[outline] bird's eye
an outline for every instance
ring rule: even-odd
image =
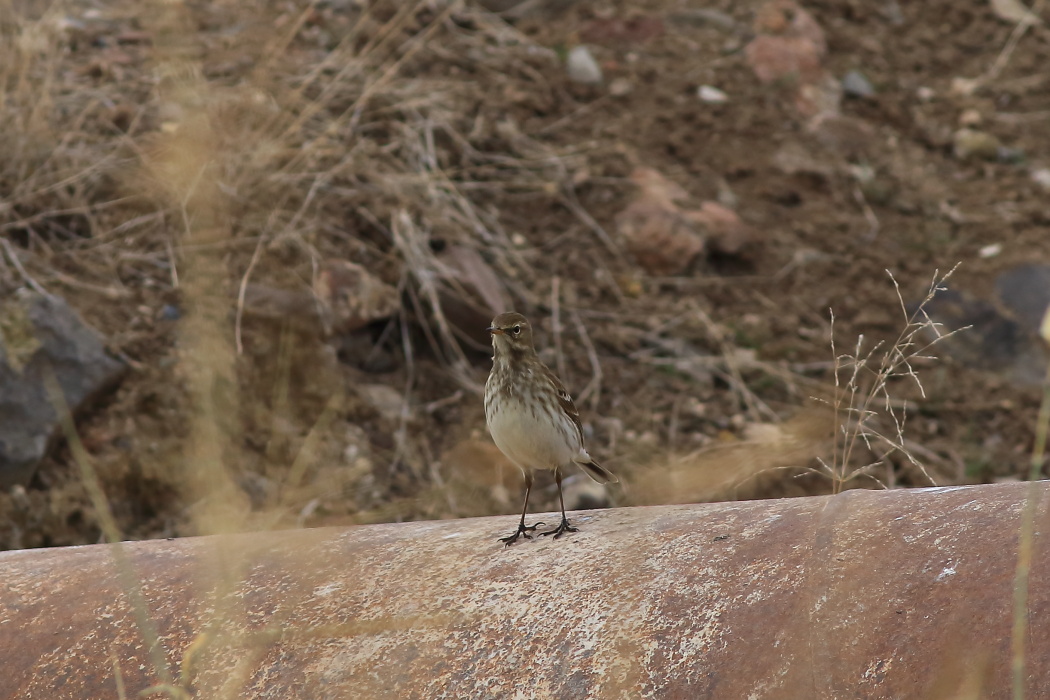
[[[516,335],[520,334],[521,330],[521,325],[517,325],[512,328],[512,333]]]

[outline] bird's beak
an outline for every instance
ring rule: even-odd
[[[503,330],[497,327],[493,326],[489,326],[486,330],[493,335],[503,335],[505,334]]]

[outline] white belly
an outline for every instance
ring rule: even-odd
[[[495,411],[493,406],[486,406],[486,415],[489,430],[497,447],[512,461],[524,470],[545,469],[551,470],[568,465],[582,451],[572,425],[568,420],[552,421],[538,417],[518,406],[508,406],[501,401],[501,410]]]

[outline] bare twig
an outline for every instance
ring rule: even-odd
[[[47,371],[45,375],[46,388],[75,462],[79,469],[82,481],[90,499],[105,538],[109,542],[123,590],[128,594],[136,624],[146,643],[150,659],[161,683],[171,683],[172,678],[163,644],[154,621],[150,617],[140,581],[136,575],[122,543],[123,538],[89,454],[81,441],[58,380],[53,371]]]
[[[585,326],[577,310],[572,310],[571,315],[576,329],[586,350],[592,373],[591,379],[577,397],[581,404],[590,398],[592,411],[597,411],[600,400],[603,375],[601,364],[595,347],[590,338]]]
[[[242,337],[241,333],[246,291],[251,274],[259,260],[263,245],[264,239],[260,238],[253,253],[239,286],[235,316],[235,347],[237,355],[243,355],[243,350]]]
[[[863,238],[866,241],[874,241],[878,234],[880,229],[880,223],[875,213],[859,185],[854,185],[853,190],[853,195],[855,200],[861,208],[868,225],[868,230]]]
[[[395,453],[391,463],[391,469],[395,468],[407,451],[408,446],[407,433],[408,421],[411,414],[411,397],[416,381],[416,367],[412,345],[405,315],[401,313],[400,317],[402,345],[406,360],[406,374],[399,416],[398,426],[395,436]]]
[[[111,300],[126,299],[133,295],[130,291],[122,287],[108,286],[98,285],[75,278],[60,271],[52,268],[49,273],[49,275],[65,286],[92,292],[99,294]]]
[[[623,257],[623,253],[605,230],[586,210],[579,201],[573,188],[569,187],[562,194],[561,201],[581,222],[591,230],[614,256],[619,259]]]
[[[560,277],[556,275],[552,278],[551,295],[551,314],[552,332],[556,356],[556,365],[558,376],[565,380],[567,376],[563,350],[562,333],[560,314]]]
[[[24,281],[35,291],[40,294],[46,296],[51,296],[24,268],[17,254],[13,249],[10,243],[6,238],[0,237],[0,246],[2,246],[8,258],[12,264],[19,273]]]
[[[998,78],[1008,63],[1020,40],[1029,29],[1036,25],[1038,16],[1041,12],[1046,0],[1036,0],[1028,13],[1015,26],[1003,48],[987,72],[978,79],[981,83],[991,83]]]
[[[780,419],[773,410],[750,390],[741,375],[737,355],[726,339],[724,330],[716,324],[704,310],[694,304],[693,311],[696,317],[714,338],[720,349],[728,375],[728,382],[737,394],[743,405],[751,414],[753,419],[758,420],[767,419],[777,423]]]
[[[179,287],[179,279],[177,261],[172,241],[170,236],[165,238],[165,248],[167,252],[172,287],[176,289]]]

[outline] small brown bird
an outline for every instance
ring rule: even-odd
[[[526,527],[525,518],[535,469],[554,470],[563,519],[557,528],[538,534],[559,537],[566,532],[576,532],[566,517],[562,489],[563,469],[574,462],[598,483],[617,482],[617,477],[594,461],[585,449],[580,417],[572,399],[559,380],[539,359],[533,345],[531,325],[520,313],[508,312],[496,316],[488,329],[494,346],[493,366],[486,383],[485,409],[488,428],[498,448],[523,471],[526,487],[525,500],[517,531],[512,535],[501,539],[508,547],[521,536],[531,539],[531,534],[542,522]]]

